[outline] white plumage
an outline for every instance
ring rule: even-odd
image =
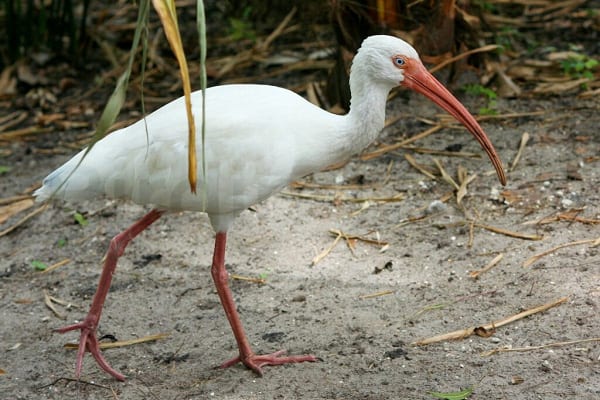
[[[398,38],[387,36],[373,36],[366,39],[354,59],[350,77],[352,98],[350,112],[344,116],[334,115],[315,106],[289,90],[265,85],[229,85],[210,88],[206,92],[206,211],[217,234],[211,272],[219,295],[239,348],[239,356],[222,365],[227,366],[241,362],[261,375],[261,366],[316,360],[314,356],[282,357],[281,352],[268,355],[257,355],[253,353],[247,340],[228,287],[224,261],[226,233],[234,218],[246,208],[266,198],[295,179],[347,158],[363,149],[374,140],[384,126],[386,98],[394,86],[403,85],[423,94],[448,111],[467,127],[488,153],[502,183],[506,181],[501,162],[482,129],[464,107],[426,70],[412,47]],[[88,349],[102,368],[118,379],[124,379],[123,375],[110,367],[100,352],[95,334],[116,262],[130,240],[162,215],[163,210],[203,210],[203,195],[191,194],[187,179],[187,123],[183,97],[164,106],[133,125],[110,134],[95,145],[74,172],[83,155],[84,150],[48,176],[35,194],[39,200],[53,198],[73,201],[101,196],[128,199],[140,204],[151,204],[155,209],[114,239],[108,251],[100,282],[90,310],[83,322],[63,328],[58,331],[81,330],[76,373],[80,374],[84,352]],[[192,94],[193,109],[198,133],[201,125],[201,92]],[[200,153],[197,171],[201,171]],[[201,149],[199,132],[197,150]],[[203,189],[204,181],[197,186]]]

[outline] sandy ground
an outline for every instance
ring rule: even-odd
[[[600,248],[585,244],[559,249],[528,267],[522,265],[528,258],[562,244],[600,237],[599,225],[583,222],[600,218],[600,117],[598,100],[565,99],[500,101],[500,112],[546,112],[542,115],[491,121],[483,124],[506,164],[512,162],[524,131],[532,136],[505,189],[499,185],[487,159],[436,156],[454,177],[459,164],[477,175],[459,207],[454,196],[441,205],[437,202],[453,189],[441,179],[431,180],[407,164],[402,151],[362,162],[357,157],[341,169],[315,174],[302,182],[345,185],[364,180],[365,189],[286,189],[294,194],[326,196],[336,202],[277,195],[241,215],[229,235],[227,262],[230,274],[266,279],[266,284],[232,279],[232,290],[252,345],[258,353],[286,349],[295,354],[313,353],[320,362],[266,368],[262,379],[239,365],[223,371],[213,367],[236,354],[235,344],[208,273],[214,237],[205,215],[186,213],[167,215],[134,241],[121,258],[98,333],[126,340],[167,332],[162,340],[104,351],[108,361],[128,377],[123,384],[105,375],[87,355],[81,382],[73,381],[75,352],[62,346],[78,339],[77,333],[57,334],[52,330],[82,318],[87,311],[99,276],[100,262],[111,238],[145,212],[142,206],[102,199],[74,205],[56,204],[0,240],[0,369],[0,397],[4,399],[296,399],[433,399],[431,392],[451,392],[472,387],[471,399],[600,399],[600,342],[592,341],[526,351],[481,355],[493,349],[539,346],[558,342],[597,338],[600,331]],[[67,159],[67,155],[43,156],[30,152],[36,143],[13,143],[13,153],[5,162],[14,168],[0,179],[0,197],[19,194]],[[493,335],[415,347],[413,341],[495,321],[567,296],[564,304],[498,328]],[[409,101],[398,98],[390,104],[389,117],[402,113],[408,117],[386,129],[380,140],[389,143],[428,128],[407,112],[433,117],[438,109],[413,95]],[[466,132],[447,129],[418,142],[418,146],[441,150],[462,145],[462,151],[481,153],[477,145]],[[330,228],[389,243],[384,247],[356,240],[353,253],[342,239],[315,267],[310,261],[333,244]],[[541,235],[543,240],[525,240],[474,226],[471,246],[467,221],[529,235]],[[31,264],[35,259],[51,264],[69,258],[71,262],[46,274],[35,270]],[[475,281],[468,272],[482,268],[500,253],[503,260]],[[55,305],[63,320],[44,305],[44,292],[72,306]],[[580,220],[555,220],[542,224],[535,222],[573,209]],[[343,199],[388,198],[401,195],[402,202],[350,202]],[[83,227],[73,221],[74,209],[85,214],[89,224]],[[433,165],[433,156],[411,153],[421,164]],[[391,175],[385,179],[391,161]]]

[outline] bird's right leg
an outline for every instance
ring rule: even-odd
[[[281,365],[290,363],[313,362],[318,360],[315,356],[311,355],[282,356],[286,352],[282,350],[269,354],[255,354],[252,350],[244,330],[230,289],[228,285],[228,274],[225,267],[225,260],[226,232],[216,232],[215,247],[211,272],[220,300],[238,346],[239,352],[238,356],[222,364],[220,368],[226,368],[241,362],[248,368],[254,371],[257,375],[262,376],[262,367],[269,365]]]
[[[83,358],[86,350],[90,352],[100,367],[106,372],[122,382],[126,379],[123,375],[111,367],[105,359],[100,351],[98,339],[96,337],[96,332],[102,311],[104,302],[107,296],[118,259],[123,253],[129,242],[145,229],[159,218],[165,212],[161,210],[153,209],[142,218],[127,229],[113,238],[106,254],[103,267],[97,289],[92,301],[91,307],[83,322],[57,329],[57,332],[63,333],[74,330],[80,330],[81,332],[77,357],[76,360],[76,377],[79,378],[82,368]]]

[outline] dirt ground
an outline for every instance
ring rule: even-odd
[[[264,353],[286,348],[292,354],[314,353],[320,362],[266,368],[262,379],[239,365],[223,370],[213,368],[236,354],[237,349],[209,274],[214,234],[205,215],[189,213],[167,214],[130,244],[119,263],[98,331],[122,341],[166,333],[160,340],[105,350],[108,362],[128,377],[124,384],[109,377],[86,355],[81,381],[74,380],[75,351],[63,348],[65,343],[78,341],[77,333],[59,335],[52,330],[81,319],[87,311],[97,283],[102,258],[111,238],[148,211],[140,205],[104,199],[79,204],[54,204],[0,239],[0,399],[434,399],[432,392],[454,392],[472,388],[470,399],[600,399],[600,247],[591,243],[600,236],[600,101],[597,96],[585,99],[572,95],[497,100],[498,114],[524,113],[519,117],[493,118],[482,123],[507,167],[512,164],[525,131],[531,137],[514,169],[509,170],[507,187],[500,186],[487,158],[451,157],[402,149],[365,161],[356,156],[340,169],[315,174],[240,215],[229,234],[227,260],[229,273],[263,282],[231,278],[231,287],[254,351]],[[0,199],[20,195],[76,152],[69,145],[81,139],[81,130],[66,129],[2,143],[0,165],[11,169],[0,173]],[[388,104],[388,119],[403,118],[388,127],[370,149],[416,135],[430,127],[416,117],[436,119],[439,109],[413,93],[397,97]],[[566,297],[565,303],[474,336],[417,347],[413,342],[457,330],[482,326]],[[421,148],[482,154],[478,144],[463,130],[446,128],[413,144]],[[452,186],[438,176],[433,180],[406,163],[405,153],[435,171],[435,157],[456,180],[459,165],[476,176],[459,206]],[[81,89],[59,110],[70,115],[85,113],[88,104],[102,103],[103,97],[91,98]],[[331,229],[369,239],[335,242]],[[472,111],[484,106],[481,99],[458,93]],[[552,251],[525,268],[524,261],[556,247],[578,241],[584,242]],[[36,261],[51,265],[67,259],[71,261],[49,272],[37,271]],[[503,259],[474,280],[469,273],[483,268],[500,254]],[[0,224],[0,232],[16,223],[23,213]],[[65,303],[54,303],[56,314],[45,303],[46,294]],[[75,209],[89,222],[84,227],[74,220]],[[71,75],[64,85],[84,85]],[[483,355],[495,349],[523,349]],[[314,266],[311,262],[318,254],[324,257]]]
[[[181,399],[204,398],[243,399],[299,398],[324,399],[432,399],[430,392],[452,392],[472,387],[472,399],[600,399],[600,342],[594,341],[485,356],[481,353],[500,348],[518,348],[599,337],[600,325],[600,250],[589,243],[559,249],[526,268],[522,264],[532,256],[562,244],[599,237],[600,167],[599,100],[581,100],[575,97],[500,101],[502,112],[544,112],[540,115],[493,120],[483,124],[507,166],[514,158],[524,131],[532,137],[504,189],[499,185],[487,159],[438,157],[454,177],[459,164],[476,176],[459,208],[454,197],[439,203],[452,188],[441,179],[431,180],[407,164],[401,151],[363,162],[356,157],[341,169],[315,174],[302,182],[339,186],[362,182],[365,189],[287,189],[288,193],[324,196],[338,201],[323,201],[279,194],[241,215],[229,235],[227,262],[230,274],[266,279],[266,285],[232,278],[232,290],[252,345],[258,353],[286,349],[295,354],[313,353],[322,361],[267,368],[262,379],[239,365],[222,371],[213,367],[236,354],[235,344],[208,273],[214,236],[205,215],[189,213],[167,215],[134,241],[121,258],[98,332],[124,341],[162,332],[169,335],[161,340],[104,351],[108,361],[128,377],[123,384],[109,377],[87,355],[81,382],[73,381],[75,352],[63,348],[64,343],[77,341],[77,334],[56,335],[52,330],[85,316],[99,276],[100,262],[110,239],[144,213],[143,206],[103,199],[76,205],[55,204],[0,240],[0,369],[0,397],[7,399]],[[10,155],[3,161],[13,168],[0,179],[0,197],[18,195],[68,158],[66,154],[41,156],[33,150],[38,142],[13,142]],[[389,103],[388,118],[401,114],[407,117],[386,129],[379,141],[389,143],[427,128],[415,116],[434,117],[438,110],[422,98],[412,95],[409,100],[398,98]],[[411,343],[427,337],[490,323],[566,296],[566,303],[498,328],[493,335],[417,346]],[[416,143],[421,147],[482,153],[465,131],[445,129]],[[353,253],[342,240],[314,267],[310,261],[334,243],[330,228],[386,242],[386,247],[356,240]],[[540,235],[542,240],[526,240],[474,226],[471,246],[469,221],[527,235]],[[49,265],[67,258],[72,261],[46,274],[35,270],[31,262],[38,259]],[[56,306],[62,320],[44,304],[44,293],[67,302],[71,307]],[[483,267],[500,253],[503,260],[475,280],[468,273]],[[393,202],[353,202],[346,199],[391,198],[398,195],[404,200]],[[87,216],[87,227],[74,223],[74,209]],[[434,156],[412,153],[420,163],[431,165]],[[577,216],[575,220],[541,219],[560,215]],[[477,107],[475,98],[467,106]]]

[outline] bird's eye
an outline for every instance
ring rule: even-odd
[[[393,59],[393,61],[396,67],[402,68],[406,65],[406,61],[404,57],[400,56],[394,56]]]

